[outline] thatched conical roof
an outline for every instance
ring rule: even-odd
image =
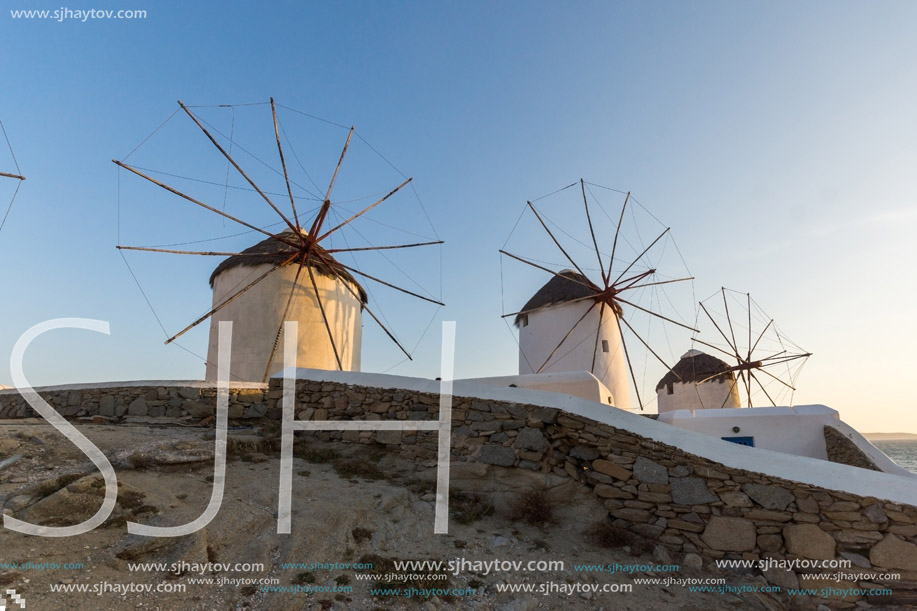
[[[224,260],[215,268],[210,277],[210,286],[213,287],[215,278],[222,273],[230,269],[243,266],[274,265],[281,263],[299,250],[290,245],[273,238],[268,238],[241,252],[246,256],[233,255]],[[363,304],[367,303],[367,294],[363,288],[348,271],[338,264],[331,254],[327,254],[323,248],[316,244],[313,248],[307,263],[314,271],[329,277],[342,277],[354,285],[358,291]],[[299,240],[291,230],[285,230],[280,236],[294,240]],[[327,261],[334,267],[334,272],[325,261],[320,260],[316,253],[322,254]],[[298,264],[295,260],[287,265]]]
[[[718,358],[696,350],[691,350],[682,357],[679,361],[657,384],[655,390],[658,391],[669,384],[677,382],[692,383],[710,378],[710,382],[717,382],[730,381],[734,378],[729,365]]]
[[[588,278],[576,271],[568,269],[562,271],[555,275],[532,296],[520,310],[523,312],[559,304],[596,295],[599,289],[586,286],[593,284]],[[515,324],[518,326],[526,314],[520,314],[515,317]],[[609,302],[619,314],[620,309],[617,303]]]

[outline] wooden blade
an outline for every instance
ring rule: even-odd
[[[812,353],[804,353],[806,354],[791,355],[775,360],[772,362],[763,363],[764,366],[772,366],[781,364],[796,360],[803,358],[808,358]]]
[[[719,409],[724,409],[726,404],[730,397],[732,392],[736,387],[737,381],[734,376],[730,376],[731,387],[726,394],[722,403]],[[738,391],[736,388],[736,390],[738,396]]]
[[[618,297],[614,297],[615,301],[623,303],[661,319],[686,329],[696,333],[700,331],[684,324],[640,306],[636,304]]]
[[[335,264],[349,271],[399,291],[426,301],[439,305],[444,306],[445,304],[441,302],[402,288],[356,269],[336,261]]]
[[[699,303],[699,304],[707,316],[711,321],[715,327],[733,351],[732,356],[736,358],[738,362],[742,362],[743,360],[739,354],[737,348],[730,343],[729,339],[722,330],[707,310],[703,303]]]
[[[370,251],[390,249],[400,249],[443,244],[445,241],[440,240],[436,241],[409,244],[397,245],[376,246],[352,248],[332,249],[326,249],[325,253],[351,252],[366,251]]]
[[[734,329],[732,323],[724,288],[721,289],[723,298],[728,327],[733,341],[732,345],[738,354],[738,344],[735,336]]]
[[[620,291],[624,290],[642,288],[647,287],[667,284],[688,281],[692,281],[696,278],[692,277],[686,277],[677,279],[662,281],[655,282],[637,285],[631,285],[618,289]]]
[[[301,236],[298,230],[270,199],[247,175],[229,154],[216,140],[191,111],[179,100],[178,102],[181,107],[186,113],[202,131],[212,143],[237,171],[286,223],[298,238]]]
[[[567,332],[555,347],[544,362],[535,373],[541,373],[544,368],[558,350],[573,332],[580,323],[591,311],[595,307],[596,303],[593,303],[574,324]]]
[[[385,201],[413,180],[409,178],[402,183],[383,197],[364,209],[358,213],[353,215],[343,222],[321,235],[317,240],[319,242],[327,237],[327,236],[361,216],[375,207]]]
[[[291,188],[290,182],[279,135],[278,121],[273,96],[270,101],[277,147],[289,198],[291,205],[297,230],[300,228],[300,225],[294,199]]]
[[[730,358],[735,360],[736,355],[725,350],[717,346],[698,339],[693,337],[692,342],[698,343],[718,351]]]
[[[406,356],[409,360],[413,360],[410,354],[372,311],[367,304],[363,304],[363,309],[365,309],[380,327],[399,348]],[[328,268],[340,279],[347,290],[358,300],[362,302],[360,295],[354,291],[349,282],[346,278],[342,276],[340,271],[329,265]]]
[[[615,288],[617,292],[619,292],[633,288],[635,283],[651,275],[655,274],[656,270],[655,269],[651,269],[625,280],[624,280],[616,284]]]
[[[620,279],[654,246],[657,242],[669,232],[670,228],[666,228],[653,242],[640,253],[617,278],[611,285],[613,286],[617,284]]]
[[[715,373],[701,380],[695,382],[695,385],[699,385],[707,382],[722,375],[729,373],[734,370],[731,368],[721,372]]]
[[[680,375],[660,357],[626,320],[623,316],[616,316],[620,321],[624,323],[637,338],[653,355],[658,361],[670,371],[680,380],[682,379]]]
[[[329,200],[335,181],[349,146],[355,128],[352,126],[349,131],[346,141],[330,182],[324,198],[325,201]]]
[[[120,250],[145,251],[173,254],[190,255],[215,256],[264,256],[264,253],[250,253],[228,252],[204,251],[191,251],[175,250],[145,247],[135,247],[131,246],[117,245],[116,248]]]
[[[638,383],[636,379],[629,354],[621,325],[621,317],[615,316],[616,321],[624,350],[627,363],[631,376],[632,381],[641,411],[643,411],[643,404],[640,396]]]
[[[751,309],[751,302],[750,293],[747,293],[747,302],[748,324],[748,353],[747,360],[751,361],[752,347],[752,340],[751,342],[752,334]]]
[[[626,195],[624,203],[619,217],[619,221],[616,228],[611,255],[609,260],[608,271],[608,278],[610,278],[615,256],[617,243],[626,208],[630,197],[630,191]]]
[[[116,160],[111,160],[117,165],[184,199],[257,232],[261,233],[281,242],[297,248],[301,247],[300,243],[290,241],[278,235],[273,234],[204,203],[173,188],[151,177],[128,165]]]
[[[593,352],[592,362],[590,370],[591,373],[595,374],[595,365],[599,342],[603,320],[604,310],[607,305],[605,301],[602,301],[600,306],[599,321],[596,332],[596,335]]]
[[[586,196],[584,182],[581,177],[580,181],[588,225],[598,261],[603,282],[605,288],[608,288],[608,278],[604,270],[602,258],[597,242],[589,210],[587,197]]]
[[[772,318],[767,324],[759,335],[749,353],[753,353],[761,339],[762,339],[767,330],[771,325],[774,322]]]
[[[308,266],[307,271],[308,271],[315,295],[319,305],[320,310],[327,333],[332,346],[333,350],[339,370],[343,371],[342,363],[340,358],[329,322],[318,289],[311,266]]]
[[[787,387],[794,391],[797,390],[793,386],[784,381],[770,373],[770,372],[763,368],[758,368],[758,372],[759,371],[765,374]]]
[[[0,172],[0,177],[3,177],[17,179],[21,181],[23,181],[27,179],[25,177],[20,175],[2,172]]]
[[[533,212],[540,223],[545,230],[560,250],[575,269],[583,276],[589,278],[573,260],[554,235],[550,230],[545,222],[529,200],[527,204]]]
[[[299,264],[291,288],[273,343],[271,352],[268,359],[262,379],[262,384],[267,381],[272,363],[281,339],[287,318],[298,284],[299,279],[306,260],[307,253],[303,252],[300,256]]]
[[[753,407],[753,404],[751,394],[751,387],[750,380],[751,382],[750,369],[747,372],[748,375],[743,375],[743,381],[745,382],[748,400],[748,407]],[[747,373],[744,371],[740,373]]]
[[[186,327],[178,333],[166,340],[164,344],[168,344],[206,320],[214,314],[228,305],[244,293],[259,283],[272,273],[295,259],[295,258],[301,254],[297,252],[283,262],[276,265],[220,304],[196,320],[190,325]]]
[[[329,210],[330,210],[331,202],[327,199],[323,201],[309,231],[309,236],[315,236],[318,232]]]
[[[772,406],[776,407],[776,404],[763,385],[754,374],[750,369],[748,372],[750,377],[758,384],[759,388],[763,391],[765,395],[772,404]]]
[[[527,264],[547,272],[553,275],[568,281],[576,283],[593,290],[598,293],[601,289],[590,282],[588,284],[579,280],[565,276],[546,267],[537,264],[503,250],[499,250],[500,253]]]

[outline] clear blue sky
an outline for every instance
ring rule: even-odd
[[[100,2],[68,8],[146,8],[146,20],[53,21],[13,19],[7,9],[61,7],[26,0],[5,3],[0,19],[0,114],[27,179],[0,240],[3,273],[0,362],[27,327],[52,317],[77,316],[109,320],[112,337],[67,331],[37,341],[26,362],[33,384],[99,380],[196,378],[204,374],[201,362],[179,348],[162,346],[163,335],[117,252],[118,173],[110,160],[123,157],[175,109],[177,98],[196,105],[276,100],[356,129],[415,181],[417,190],[443,240],[443,296],[448,304],[436,320],[458,320],[457,375],[514,374],[517,347],[501,319],[500,248],[526,201],[580,178],[632,192],[672,229],[702,298],[723,286],[750,292],[793,340],[815,353],[800,377],[796,403],[828,403],[860,431],[917,431],[912,391],[917,325],[913,318],[917,256],[917,152],[916,5],[909,2],[642,2],[338,2],[332,3]],[[208,309],[207,265],[163,262],[153,256],[132,258],[170,331]],[[399,366],[393,373],[434,376],[439,367],[436,326],[419,348],[417,363]],[[137,238],[193,231],[184,218],[161,215],[129,228]],[[399,359],[373,340],[366,347],[368,367],[381,371]],[[203,354],[207,334],[189,336],[186,347]],[[405,330],[416,342],[427,319]],[[11,185],[0,182],[3,208]],[[0,384],[10,382],[3,366]]]

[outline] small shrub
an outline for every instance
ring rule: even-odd
[[[342,585],[342,586],[350,584],[351,580],[349,576],[343,574],[336,577],[335,581],[338,585]]]
[[[408,481],[406,485],[409,490],[421,496],[428,494],[435,493],[436,491],[437,485],[436,481],[417,479],[416,478]]]
[[[585,534],[588,540],[601,547],[611,549],[618,549],[626,546],[630,548],[631,555],[637,556],[651,552],[653,548],[652,544],[644,538],[623,528],[615,526],[606,519],[593,525]]]
[[[365,540],[372,539],[373,531],[364,528],[358,527],[352,530],[351,533],[354,539],[358,544]]]
[[[479,493],[453,492],[450,496],[450,513],[455,521],[461,524],[470,524],[494,513],[494,506],[490,499]]]
[[[551,503],[544,492],[540,490],[533,490],[524,494],[517,498],[511,509],[511,517],[516,520],[522,520],[533,526],[542,527],[555,522],[553,515],[553,508]]]
[[[292,580],[294,584],[298,585],[315,583],[316,579],[314,573],[310,572],[303,572],[305,573],[300,573]]]
[[[306,461],[311,463],[320,464],[328,463],[340,457],[338,452],[332,449],[313,448],[303,443],[294,445],[293,455]]]
[[[370,480],[379,480],[385,477],[384,473],[375,463],[357,459],[341,459],[333,461],[332,465],[340,477],[344,479],[360,478]]]

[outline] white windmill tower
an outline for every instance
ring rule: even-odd
[[[676,365],[656,385],[658,413],[663,413],[679,410],[717,409],[741,407],[735,370],[729,364],[718,358],[693,349],[685,353]]]
[[[702,409],[714,409],[731,406],[740,407],[744,401],[746,407],[792,405],[797,379],[806,361],[812,354],[799,347],[780,331],[772,318],[766,314],[749,294],[722,288],[710,297],[700,302],[696,326],[705,330],[703,341],[697,335],[691,340],[695,343],[718,352],[725,360],[720,367],[704,376],[698,376],[694,385],[699,388],[728,374],[738,388],[726,398],[720,393],[703,393]],[[672,409],[693,409],[686,407]]]
[[[645,369],[644,362],[634,363],[626,335],[648,350],[648,357],[661,363],[667,371],[671,369],[634,324],[634,315],[650,318],[649,322],[661,322],[694,332],[694,327],[657,312],[660,303],[657,293],[663,286],[691,281],[694,277],[664,275],[656,269],[670,233],[667,227],[645,247],[637,246],[638,237],[625,238],[621,230],[632,199],[627,192],[618,220],[608,219],[614,226],[614,237],[607,252],[599,247],[587,192],[593,195],[591,187],[606,188],[581,180],[554,193],[579,185],[591,242],[580,240],[538,211],[531,201],[527,207],[573,269],[554,270],[538,262],[536,256],[522,257],[500,249],[501,254],[551,274],[551,279],[535,292],[520,310],[503,316],[513,316],[519,333],[519,374],[545,374],[563,372],[589,372],[611,392],[613,405],[622,409],[645,408],[635,369]],[[594,282],[561,242],[548,225],[554,226],[592,253],[600,280]],[[647,295],[651,298],[642,305],[637,299]],[[564,207],[562,214],[569,218],[571,210]],[[629,252],[625,255],[622,246],[626,242]],[[637,401],[631,400],[631,384]]]
[[[516,316],[515,323],[519,331],[519,371],[520,375],[547,373],[589,371],[608,388],[612,397],[611,403],[622,409],[632,410],[626,359],[619,326],[615,321],[621,309],[613,301],[609,305],[607,314],[603,306],[596,308],[595,292],[586,277],[576,271],[567,269],[553,277],[532,296]]]
[[[380,246],[331,248],[325,240],[397,193],[410,182],[409,178],[363,209],[344,217],[331,201],[331,194],[355,130],[351,127],[329,184],[309,223],[301,224],[302,212],[298,211],[285,161],[275,105],[272,98],[270,104],[277,150],[290,210],[285,213],[243,170],[190,109],[179,101],[181,108],[257,195],[273,209],[286,229],[277,233],[240,219],[158,181],[134,166],[115,160],[118,166],[186,200],[264,236],[264,240],[240,252],[186,251],[150,247],[118,246],[121,250],[138,250],[178,254],[227,257],[211,273],[212,309],[165,342],[169,343],[210,318],[206,380],[217,380],[218,327],[220,321],[233,321],[233,335],[230,378],[237,381],[262,382],[284,367],[282,352],[279,347],[285,321],[298,321],[298,367],[351,371],[359,371],[361,366],[362,314],[366,312],[410,360],[409,353],[369,306],[367,293],[354,276],[359,276],[417,298],[440,305],[441,301],[402,288],[340,261],[337,253],[399,249],[442,244],[442,240]],[[329,227],[333,214],[344,220]]]

